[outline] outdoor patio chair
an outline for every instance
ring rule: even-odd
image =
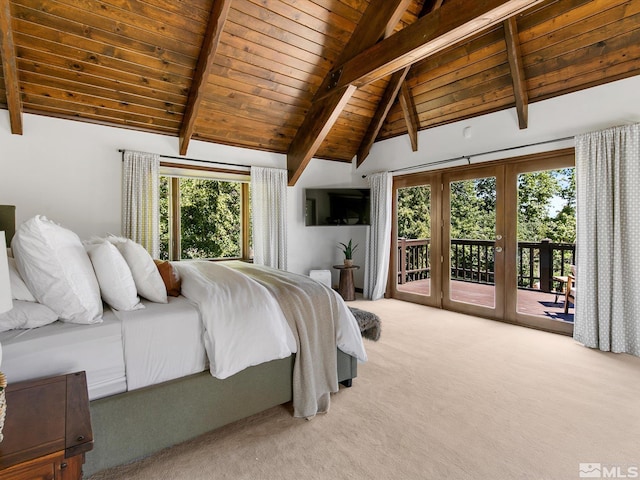
[[[571,303],[575,306],[576,284],[575,278],[576,278],[576,265],[570,265],[571,272],[568,276],[567,284],[565,290],[565,294],[564,313],[568,315],[569,303]]]

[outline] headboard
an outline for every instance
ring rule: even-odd
[[[10,247],[11,241],[15,232],[15,211],[16,207],[12,205],[0,205],[0,231],[5,231],[6,243],[6,247]]]

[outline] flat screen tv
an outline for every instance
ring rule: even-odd
[[[322,188],[320,189],[305,189],[305,225],[310,226],[335,225],[370,225],[370,188]]]

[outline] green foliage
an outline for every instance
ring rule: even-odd
[[[180,178],[180,207],[181,259],[210,258],[229,258],[241,256],[242,235],[241,206],[241,184],[237,182],[220,181],[207,179]],[[161,242],[162,256],[168,257],[169,220],[161,222]],[[164,213],[168,219],[168,187],[163,188],[161,183],[161,217]],[[164,182],[168,184],[164,176]]]
[[[576,230],[575,215],[575,168],[562,169],[520,174],[518,178],[518,241],[537,242],[547,238],[556,243],[574,243]]]
[[[527,242],[538,242],[546,238],[554,242],[575,243],[575,168],[563,169],[525,173],[518,176],[518,241]],[[495,177],[453,182],[451,186],[451,238],[460,239],[493,240],[495,236],[495,190]]]
[[[398,189],[397,194],[398,222],[398,238],[419,239],[430,238],[430,220],[431,198],[431,190],[429,185],[423,185]]]
[[[518,194],[517,219],[518,242],[538,243],[545,238],[554,243],[575,243],[576,233],[576,201],[575,168],[567,168],[519,174],[517,181]],[[496,216],[496,177],[476,179],[457,181],[450,183],[450,235],[452,239],[494,241],[496,236],[495,226]],[[430,223],[431,193],[429,185],[397,189],[398,237],[408,239],[430,239]],[[489,250],[488,256],[478,254],[475,246],[466,245],[457,247],[456,251],[469,267],[493,271],[493,251]],[[561,258],[561,251],[555,251],[553,261],[553,274],[567,271],[570,258]],[[523,250],[523,262],[527,265],[531,262],[534,266],[535,275],[539,276],[539,249],[534,249],[531,259],[527,250]],[[424,267],[420,260],[409,255],[406,266],[408,270]],[[456,264],[452,248],[452,266]],[[419,247],[413,246],[413,251]]]
[[[160,212],[159,214],[160,220],[159,224],[160,236],[160,259],[165,260],[169,260],[169,245],[170,239],[169,228],[169,178],[161,175],[159,185],[159,208]]]
[[[450,186],[451,192],[450,198],[451,220],[451,238],[462,239],[487,240],[493,240],[495,236],[496,201],[495,194],[495,177],[452,182]]]
[[[350,239],[348,243],[349,244],[347,244],[340,242],[338,248],[341,248],[345,257],[345,259],[349,260],[353,259],[353,254],[356,250],[358,246],[358,244],[353,245],[352,243],[352,239]]]

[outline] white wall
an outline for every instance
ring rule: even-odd
[[[178,149],[178,138],[27,114],[23,115],[24,135],[11,135],[8,111],[0,109],[0,204],[17,205],[17,224],[37,214],[42,214],[76,232],[82,239],[113,233],[119,234],[121,229],[121,154],[118,149],[138,150],[176,156]],[[304,227],[304,187],[311,186],[351,185],[356,175],[351,164],[342,164],[314,159],[297,186],[289,189],[289,270],[306,275],[311,268],[330,269],[333,264],[341,262],[336,242],[352,238],[362,246],[356,257],[356,262],[363,263],[358,255],[364,252],[364,227]],[[188,157],[219,162],[285,168],[287,156],[196,141],[191,141]],[[356,285],[362,287],[363,270],[356,277]]]
[[[640,122],[640,75],[630,78],[547,100],[530,104],[528,129],[519,130],[515,108],[486,115],[419,132],[417,152],[412,152],[409,139],[406,135],[375,143],[372,148],[369,156],[357,171],[362,174],[391,169],[391,170],[470,155],[472,163],[512,157],[574,146],[573,140],[549,143],[533,147],[516,149],[491,155],[472,156],[479,153],[557,139],[624,124]],[[466,160],[430,168],[440,168],[466,164]],[[471,137],[466,138],[463,133],[467,127]],[[412,171],[429,170],[427,166]]]
[[[368,226],[308,227],[304,226],[304,187],[321,187],[366,186],[361,174],[397,168],[563,137],[620,124],[640,121],[640,76],[632,78],[530,105],[528,130],[519,130],[513,109],[419,132],[419,152],[411,152],[408,136],[404,136],[376,143],[369,157],[357,171],[354,165],[313,159],[296,185],[288,190],[289,270],[307,275],[310,269],[330,269],[337,284],[337,272],[330,267],[343,261],[336,244],[352,239],[361,246],[355,256],[355,263],[364,267],[364,244]],[[0,203],[17,205],[17,221],[21,222],[37,214],[43,214],[75,231],[82,238],[120,232],[121,190],[121,155],[117,149],[139,150],[177,156],[178,138],[27,114],[23,115],[24,136],[11,135],[8,111],[0,110]],[[285,155],[191,141],[188,157],[221,162],[286,168]],[[489,156],[472,158],[473,162],[571,146],[573,140]],[[356,272],[356,286],[363,287],[364,269]],[[471,138],[465,138],[462,131],[471,126]]]
[[[121,176],[122,156],[118,149],[138,150],[176,156],[178,148],[178,138],[28,114],[23,115],[24,135],[11,135],[7,110],[0,110],[0,204],[16,205],[17,224],[37,214],[42,214],[74,231],[83,239],[112,232],[118,234],[121,229]],[[193,141],[188,155],[193,158],[233,163],[280,167],[286,166],[285,156]]]
[[[365,186],[369,185],[355,171],[353,164],[314,159],[305,170],[294,188],[288,190],[288,269],[295,272],[307,274],[312,269],[331,270],[333,285],[338,285],[339,272],[331,267],[343,263],[343,255],[338,248],[338,242],[346,243],[351,239],[359,246],[354,255],[354,264],[362,267],[353,274],[356,288],[364,288],[364,267],[366,234],[369,227],[360,225],[346,226],[305,226],[304,211],[305,198],[303,193],[306,188]]]

